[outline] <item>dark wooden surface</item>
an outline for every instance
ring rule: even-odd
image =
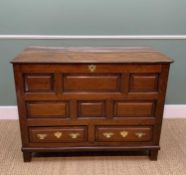
[[[20,125],[22,141],[22,146],[24,161],[31,161],[32,152],[42,151],[77,151],[126,150],[145,150],[149,151],[149,156],[151,160],[157,160],[163,113],[169,67],[171,60],[159,53],[151,49],[141,48],[100,48],[102,49],[94,48],[56,48],[40,48],[28,48],[16,58],[13,62]],[[68,61],[62,57],[67,54],[72,55],[75,61]],[[47,61],[43,61],[45,56]],[[46,63],[48,62],[50,57],[50,64]]]
[[[173,61],[168,57],[157,51],[151,48],[139,47],[65,47],[31,47],[26,49],[15,58],[12,62],[15,63],[163,63],[165,62],[168,63]]]

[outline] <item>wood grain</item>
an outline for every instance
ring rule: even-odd
[[[69,48],[61,47],[63,48],[45,47],[32,47],[28,49],[26,49],[13,60],[12,63],[164,63],[168,63],[173,61],[168,57],[150,48],[138,47],[131,48],[119,47],[121,48],[115,47],[98,47],[83,47]]]
[[[160,53],[149,48],[135,48],[113,47],[92,48],[82,47],[75,48],[71,47],[57,48],[33,47],[27,49],[21,53],[12,61],[14,70],[17,99],[22,140],[24,161],[31,161],[32,152],[39,151],[93,150],[130,150],[139,150],[144,149],[150,151],[149,156],[151,160],[157,160],[163,113],[169,69],[169,66],[172,60]],[[92,65],[95,69],[92,71],[89,66]]]

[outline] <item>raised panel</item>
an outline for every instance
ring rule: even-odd
[[[87,74],[71,75],[73,74],[69,75],[64,75],[64,82],[63,80],[64,87],[64,91],[67,92],[119,92],[121,87],[121,78],[120,74],[114,74],[110,75],[106,74],[93,74],[95,75]]]
[[[137,101],[133,102],[121,101],[116,102],[118,101],[114,102],[114,116],[117,117],[154,117],[155,107],[155,102],[147,101]]]
[[[79,101],[78,104],[78,116],[81,117],[105,117],[106,113],[105,115],[105,102],[103,101]]]
[[[119,142],[134,141],[138,142],[143,141],[152,141],[152,127],[148,126],[142,127],[135,127],[117,126],[100,126],[96,127],[96,140],[98,141]]]
[[[130,76],[129,91],[134,92],[153,92],[158,91],[158,84],[159,78],[158,74],[150,74],[146,73],[148,74],[131,74]]]
[[[24,84],[25,92],[49,92],[53,91],[54,87],[54,79],[52,74],[25,74],[24,77]]]
[[[26,104],[27,108],[27,112],[29,117],[58,117],[62,117],[64,118],[69,116],[69,106],[68,102],[30,102]]]
[[[73,126],[69,127],[63,126],[65,127],[33,127],[29,128],[30,141],[34,143],[35,142],[49,142],[53,143],[58,142],[64,143],[62,142],[83,142],[87,141],[87,128],[84,126]]]

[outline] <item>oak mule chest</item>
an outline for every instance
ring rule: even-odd
[[[166,90],[170,63],[173,61],[168,57],[150,48],[128,47],[93,47],[29,47],[12,60],[14,72],[21,133],[23,157],[25,162],[31,161],[32,152],[45,152],[90,151],[148,151],[151,160],[157,160],[158,151],[160,148],[159,144]]]

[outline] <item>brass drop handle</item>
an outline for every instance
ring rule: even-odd
[[[75,139],[79,137],[81,135],[78,133],[71,133],[69,134],[73,140],[74,139]]]
[[[40,140],[44,140],[47,136],[47,134],[37,134],[37,136]]]
[[[88,68],[90,72],[95,72],[96,68],[96,65],[92,64],[87,66],[89,67]]]
[[[128,133],[128,131],[121,131],[120,134],[123,138],[127,137]]]
[[[146,135],[146,134],[142,132],[138,132],[134,134],[139,138],[141,138]]]
[[[106,132],[102,134],[107,138],[110,138],[115,134],[111,132]]]
[[[62,137],[63,133],[58,131],[54,133],[54,136],[59,139],[60,138]]]

